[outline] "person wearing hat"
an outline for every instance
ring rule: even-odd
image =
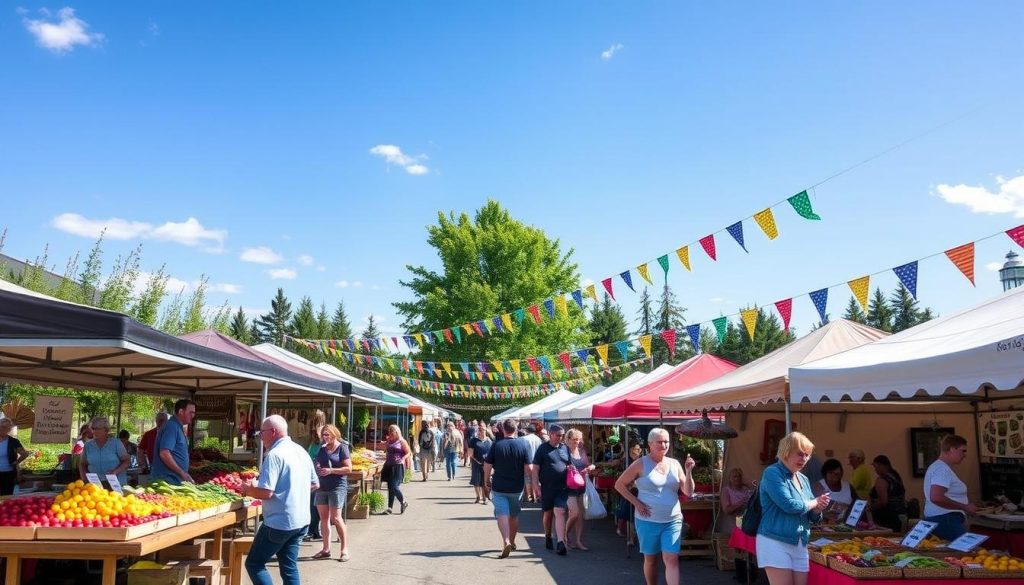
[[[848,457],[848,461],[852,470],[849,482],[850,485],[857,494],[868,494],[874,485],[874,481],[871,472],[865,464],[865,455],[862,449],[857,448],[850,451]]]

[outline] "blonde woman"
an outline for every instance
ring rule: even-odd
[[[393,503],[397,499],[400,504],[400,513],[404,513],[408,506],[400,487],[404,480],[406,467],[411,467],[412,450],[406,440],[402,436],[398,425],[390,425],[387,430],[386,441],[386,456],[384,469],[382,473],[387,482],[388,494],[388,507],[384,514],[392,514]]]
[[[568,518],[566,528],[566,544],[569,549],[577,549],[583,551],[588,551],[582,540],[584,525],[584,508],[583,499],[585,488],[568,490]],[[596,467],[590,463],[588,455],[582,444],[582,431],[572,428],[566,432],[565,441],[568,448],[571,464],[582,474],[586,475]],[[569,541],[574,534],[574,542]]]
[[[330,558],[331,528],[332,524],[337,529],[341,546],[340,561],[347,562],[349,558],[347,547],[347,529],[340,512],[345,508],[348,490],[347,474],[352,470],[351,457],[347,446],[341,442],[340,430],[332,424],[322,426],[321,437],[323,442],[314,460],[314,466],[319,477],[320,484],[313,498],[315,502],[320,520],[319,530],[323,540],[323,546],[321,551],[313,555],[314,559]]]

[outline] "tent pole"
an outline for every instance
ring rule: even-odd
[[[333,397],[332,402],[332,419],[331,424],[336,425],[338,421],[337,414],[337,399]]]
[[[122,428],[122,420],[123,400],[125,380],[125,371],[122,367],[121,371],[121,375],[118,380],[117,400],[115,424],[115,428],[116,430],[111,433],[115,438]]]
[[[267,416],[267,407],[269,388],[269,380],[265,380],[261,389],[260,419],[259,424],[262,429],[262,422]],[[258,443],[257,455],[258,461],[262,464],[264,449],[262,439],[260,439]]]
[[[785,434],[789,434],[791,431],[791,420],[790,405],[788,401],[784,401],[784,407],[785,429]]]
[[[348,402],[346,428],[347,440],[351,449],[352,443],[352,433],[353,401],[350,395]]]

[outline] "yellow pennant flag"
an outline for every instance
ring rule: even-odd
[[[684,246],[676,250],[677,255],[679,259],[682,264],[688,271],[692,271],[690,264],[688,246]]]
[[[499,373],[504,373],[504,368],[502,363],[499,359],[498,361],[493,361],[491,362],[494,367],[497,371]]]
[[[607,367],[608,360],[607,355],[608,357],[608,344],[603,344],[605,345],[600,345],[595,348],[602,361]]]
[[[849,281],[848,280],[848,285],[865,312],[868,312],[868,301],[870,276],[863,276],[863,277]]]
[[[554,302],[556,310],[556,314],[561,313],[568,317],[567,301],[564,296],[560,295],[554,297]]]
[[[443,368],[450,378],[454,377],[452,374],[451,366],[451,362],[442,362],[442,366]]]
[[[515,374],[517,375],[521,374],[521,365],[520,360],[511,360],[510,363]]]
[[[641,346],[647,357],[652,357],[651,349],[652,335],[645,335],[640,337],[639,341]]]
[[[636,269],[643,279],[649,283],[653,285],[653,283],[650,277],[647,263],[644,263],[637,266]]]
[[[757,213],[753,216],[756,222],[770,240],[775,239],[778,235],[778,229],[771,208],[767,208],[762,211]]]
[[[472,326],[469,324],[465,324],[461,326],[463,330],[468,334],[466,335],[472,335],[474,331],[473,330]]]
[[[501,316],[501,320],[507,331],[514,331],[512,324],[512,319],[510,313],[506,313]]]
[[[424,338],[423,334],[419,333],[414,333],[413,336],[417,341],[417,342],[421,347],[424,346]]]
[[[495,379],[495,374],[493,373],[488,373],[487,375],[489,380],[492,381],[496,380]]]
[[[741,318],[747,330],[750,339],[753,340],[755,331],[758,313],[758,309],[756,308],[741,311]]]
[[[598,297],[597,297],[595,284],[591,284],[585,288],[585,294],[590,297],[596,302],[598,301]]]

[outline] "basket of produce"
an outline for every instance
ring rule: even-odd
[[[998,551],[988,551],[980,548],[973,556],[967,555],[958,559],[963,566],[963,578],[969,578],[1024,579],[1024,560]],[[948,557],[954,561],[958,560],[953,557]]]
[[[939,559],[933,558],[909,551],[895,554],[890,559],[893,564],[902,568],[904,577],[908,579],[956,579],[960,577],[961,569],[960,565],[954,565]]]
[[[820,565],[826,566],[828,565],[827,556],[818,551],[813,550],[809,550],[809,560]]]
[[[847,553],[839,553],[829,556],[828,566],[838,572],[853,578],[862,580],[877,579],[901,579],[903,574],[901,569],[892,565],[885,556],[880,553],[873,557],[862,556],[856,557]]]

